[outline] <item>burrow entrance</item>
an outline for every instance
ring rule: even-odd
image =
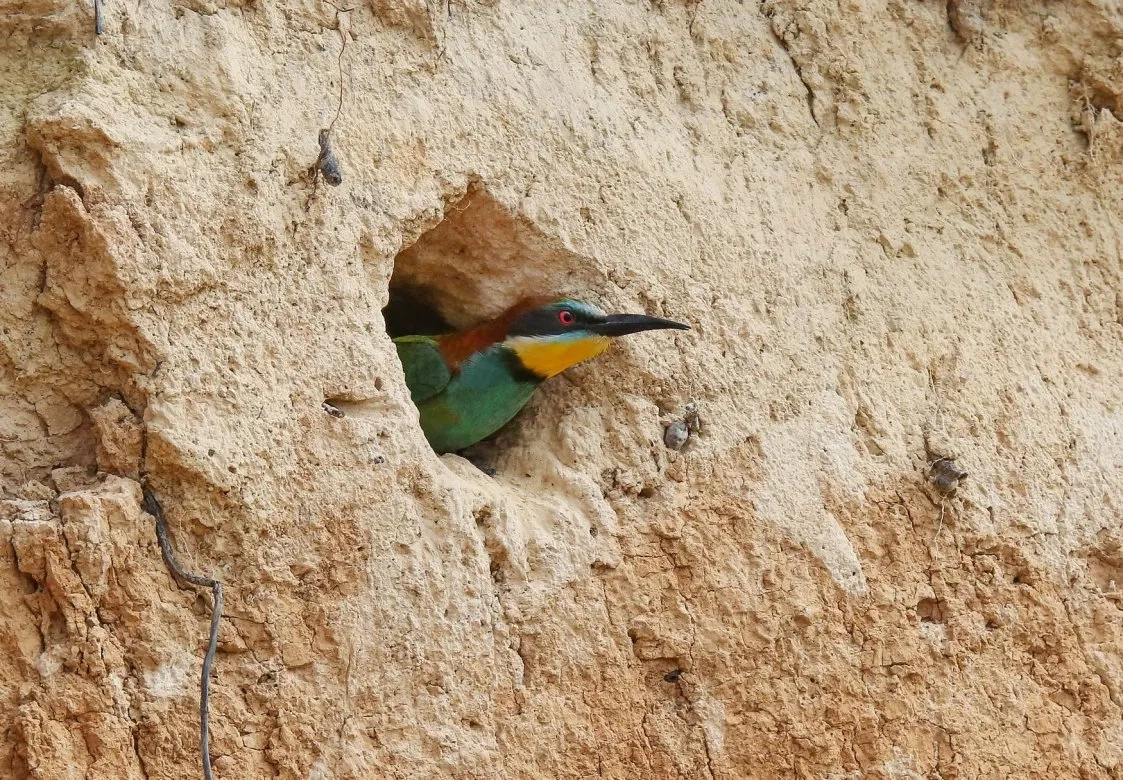
[[[545,234],[528,219],[511,211],[494,198],[482,184],[473,184],[463,197],[446,206],[444,218],[397,255],[389,285],[388,303],[383,312],[387,334],[392,338],[405,335],[434,335],[474,325],[495,316],[526,295],[563,294],[596,301],[593,265],[586,259],[565,249],[558,240]],[[473,447],[486,461],[492,459]],[[518,424],[519,416],[506,427]]]
[[[543,233],[529,220],[503,206],[480,184],[475,184],[459,200],[446,207],[444,219],[398,253],[389,285],[389,301],[383,312],[388,335],[434,334],[472,325],[496,315],[523,296],[559,293],[582,297],[592,294],[590,261],[564,249],[558,240]]]

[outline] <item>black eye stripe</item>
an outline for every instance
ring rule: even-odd
[[[571,331],[587,322],[589,318],[579,311],[569,307],[562,308],[548,307],[530,311],[523,314],[515,320],[508,332],[509,336],[544,336],[557,335]],[[562,317],[567,311],[570,316],[569,321],[562,323]]]

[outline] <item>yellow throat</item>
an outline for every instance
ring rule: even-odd
[[[577,364],[598,356],[608,348],[611,342],[609,337],[583,334],[579,336],[566,334],[562,336],[538,337],[521,336],[508,339],[503,343],[516,353],[523,365],[532,372],[544,378],[552,377]]]

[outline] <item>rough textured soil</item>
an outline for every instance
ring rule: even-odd
[[[0,0],[0,777],[22,778],[199,778],[198,687],[210,597],[170,577],[140,503],[142,475],[165,506],[179,557],[227,587],[211,703],[217,778],[1123,778],[1123,12],[1114,0],[763,0],[561,2],[374,0],[365,3],[105,0],[103,35],[86,0]],[[423,439],[380,310],[418,287],[451,323],[472,323],[531,291],[573,293],[607,307],[687,320],[693,331],[643,334],[551,382],[516,423],[479,451],[494,479],[457,456],[435,457]],[[697,403],[703,426],[680,453],[663,446],[663,427]],[[344,177],[338,188],[308,175],[338,108],[330,138]],[[928,478],[933,466],[968,472],[955,491]]]

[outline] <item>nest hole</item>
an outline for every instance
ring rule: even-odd
[[[946,604],[942,600],[926,598],[920,600],[916,606],[916,612],[918,617],[922,623],[941,624],[946,622]]]
[[[503,205],[480,183],[475,183],[460,198],[445,205],[443,218],[397,254],[389,286],[388,302],[383,312],[387,333],[393,338],[404,335],[434,335],[473,325],[496,315],[521,298],[529,295],[554,294],[586,295],[596,286],[590,283],[591,262],[565,249],[560,241],[539,229],[532,221]]]
[[[501,203],[481,182],[472,184],[462,196],[446,202],[442,219],[397,254],[388,287],[388,301],[382,312],[387,333],[392,338],[408,335],[437,335],[472,326],[496,316],[525,296],[550,294],[586,296],[597,286],[592,280],[594,263],[565,249],[557,238],[548,235],[529,219]],[[475,445],[464,452],[486,473],[495,473],[491,465],[496,454],[485,444],[482,450]],[[506,429],[518,424],[518,416]]]

